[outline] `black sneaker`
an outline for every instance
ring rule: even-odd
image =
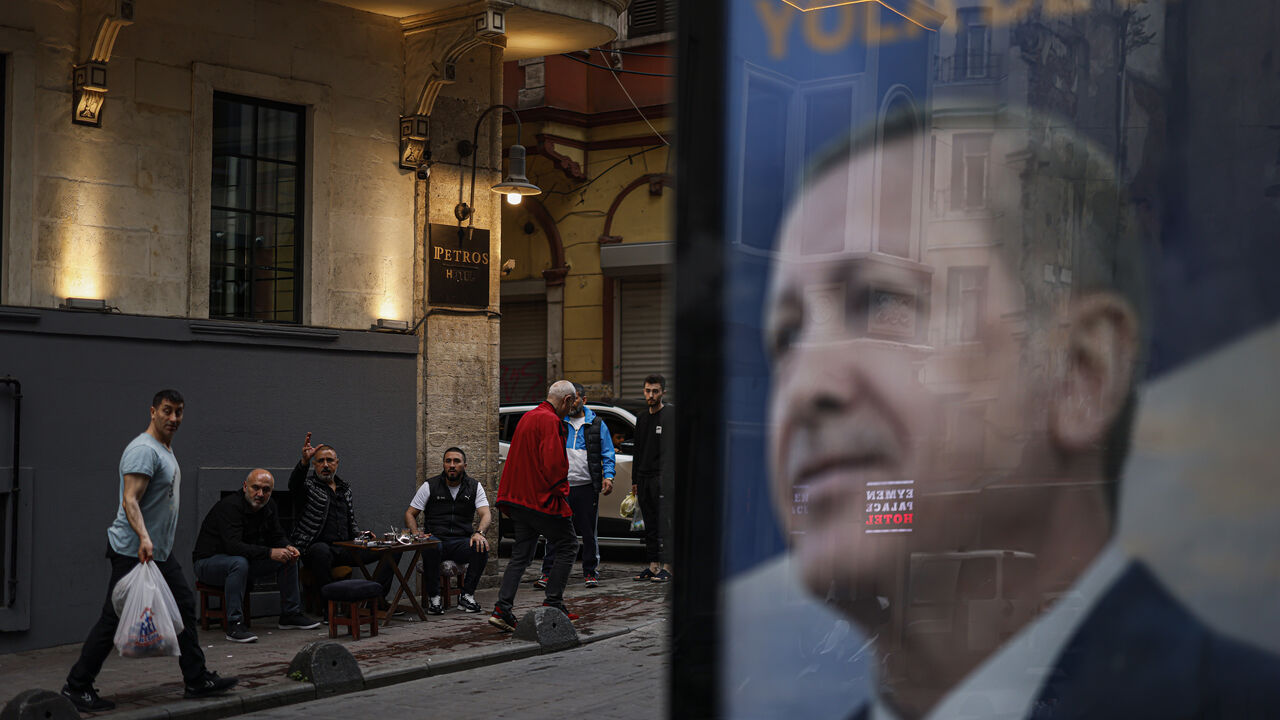
[[[228,627],[225,634],[225,638],[230,641],[240,643],[251,643],[257,640],[258,636],[250,631],[241,623],[236,623]]]
[[[653,573],[650,569],[646,567],[642,572],[632,578],[636,581],[651,581],[655,577],[655,573]]]
[[[321,622],[303,614],[299,613],[298,614],[282,615],[279,620],[278,628],[283,629],[312,629],[320,626]]]
[[[99,696],[97,689],[91,687],[84,690],[72,690],[69,685],[64,685],[61,691],[61,695],[69,699],[80,712],[101,712],[114,709],[116,704]]]
[[[464,593],[459,596],[457,610],[468,613],[476,613],[481,611],[481,608],[475,600],[473,595]]]
[[[512,612],[496,606],[494,610],[487,621],[495,627],[505,632],[512,632],[516,629],[517,623],[516,619]]]
[[[538,589],[544,589],[548,586],[549,580],[549,575],[544,573],[540,578],[533,583],[534,587]]]
[[[658,583],[665,583],[671,581],[671,574],[667,569],[662,569],[651,578],[651,582]]]
[[[585,576],[585,586],[588,588],[594,588],[598,587],[599,583],[599,579],[597,574],[592,573]]]
[[[444,611],[442,603],[442,598],[439,596],[435,596],[428,599],[426,610],[427,613],[431,615],[442,615]]]
[[[206,671],[200,679],[192,683],[186,683],[184,697],[189,698],[200,698],[222,693],[234,687],[238,682],[238,677],[221,677],[215,672]]]
[[[556,603],[544,602],[543,607],[553,607],[563,612],[570,621],[578,619],[578,615],[569,611],[562,603]]]

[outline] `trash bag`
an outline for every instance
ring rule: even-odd
[[[632,519],[631,528],[630,528],[632,532],[643,532],[645,528],[644,520],[641,509],[638,504],[634,509],[634,514]]]
[[[635,512],[638,504],[638,500],[635,493],[631,492],[621,501],[619,511],[621,517],[626,518],[633,518]]]
[[[112,599],[120,619],[114,638],[114,643],[121,657],[138,658],[180,655],[178,636],[184,626],[174,598],[158,566],[150,561],[138,565],[121,579],[113,590]]]

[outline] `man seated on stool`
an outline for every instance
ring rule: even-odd
[[[427,612],[436,615],[444,613],[440,590],[440,567],[443,558],[468,566],[457,610],[472,613],[481,611],[473,596],[487,561],[489,545],[485,535],[491,521],[491,514],[484,489],[477,480],[466,474],[466,456],[460,448],[452,447],[443,453],[444,472],[422,483],[405,513],[405,522],[412,533],[418,534],[418,516],[422,515],[424,529],[440,540],[440,545],[423,550],[423,569],[428,601]],[[473,530],[472,521],[474,515],[479,515],[478,528]]]
[[[291,473],[289,480],[289,489],[294,501],[293,543],[301,550],[303,565],[313,577],[317,589],[333,581],[332,568],[339,566],[367,565],[380,562],[377,554],[367,549],[353,550],[333,543],[353,540],[359,532],[350,485],[337,474],[339,460],[336,449],[327,444],[311,445],[312,434],[308,432],[305,437],[300,460]],[[372,579],[383,587],[383,597],[379,599],[379,612],[401,614],[391,609],[386,597],[391,587],[393,571],[389,564],[378,564]],[[397,552],[392,554],[393,562],[399,562],[402,553]]]
[[[255,469],[248,474],[241,493],[229,495],[214,505],[203,520],[193,551],[194,572],[200,581],[209,585],[222,586],[224,591],[225,635],[228,640],[243,643],[254,642],[258,638],[244,626],[243,598],[250,579],[274,575],[278,581],[282,613],[277,626],[282,629],[312,629],[321,623],[302,613],[298,574],[299,550],[290,544],[279,522],[277,510],[271,498],[275,483],[272,474],[264,469]]]

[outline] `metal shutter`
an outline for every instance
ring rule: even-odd
[[[500,358],[501,372],[501,403],[537,402],[545,398],[547,383],[547,310],[545,301],[528,302],[503,302],[502,310]]]
[[[654,280],[622,280],[620,288],[620,307],[619,398],[641,400],[644,377],[652,373],[660,373],[666,378],[668,392],[673,390],[673,362],[671,321],[665,282]]]
[[[676,29],[676,0],[633,0],[628,10],[628,37],[632,38],[672,31]]]

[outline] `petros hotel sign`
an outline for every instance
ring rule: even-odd
[[[754,7],[769,36],[771,54],[776,60],[786,57],[791,29],[800,22],[805,45],[818,52],[837,53],[856,40],[869,44],[882,44],[915,38],[926,32],[937,32],[948,19],[956,18],[958,0],[757,0]],[[1010,26],[1038,11],[1046,18],[1063,17],[1082,14],[1095,8],[1118,11],[1142,5],[1148,0],[984,0],[965,7],[986,8],[991,26]],[[883,22],[881,9],[886,9],[903,20],[897,23]]]

